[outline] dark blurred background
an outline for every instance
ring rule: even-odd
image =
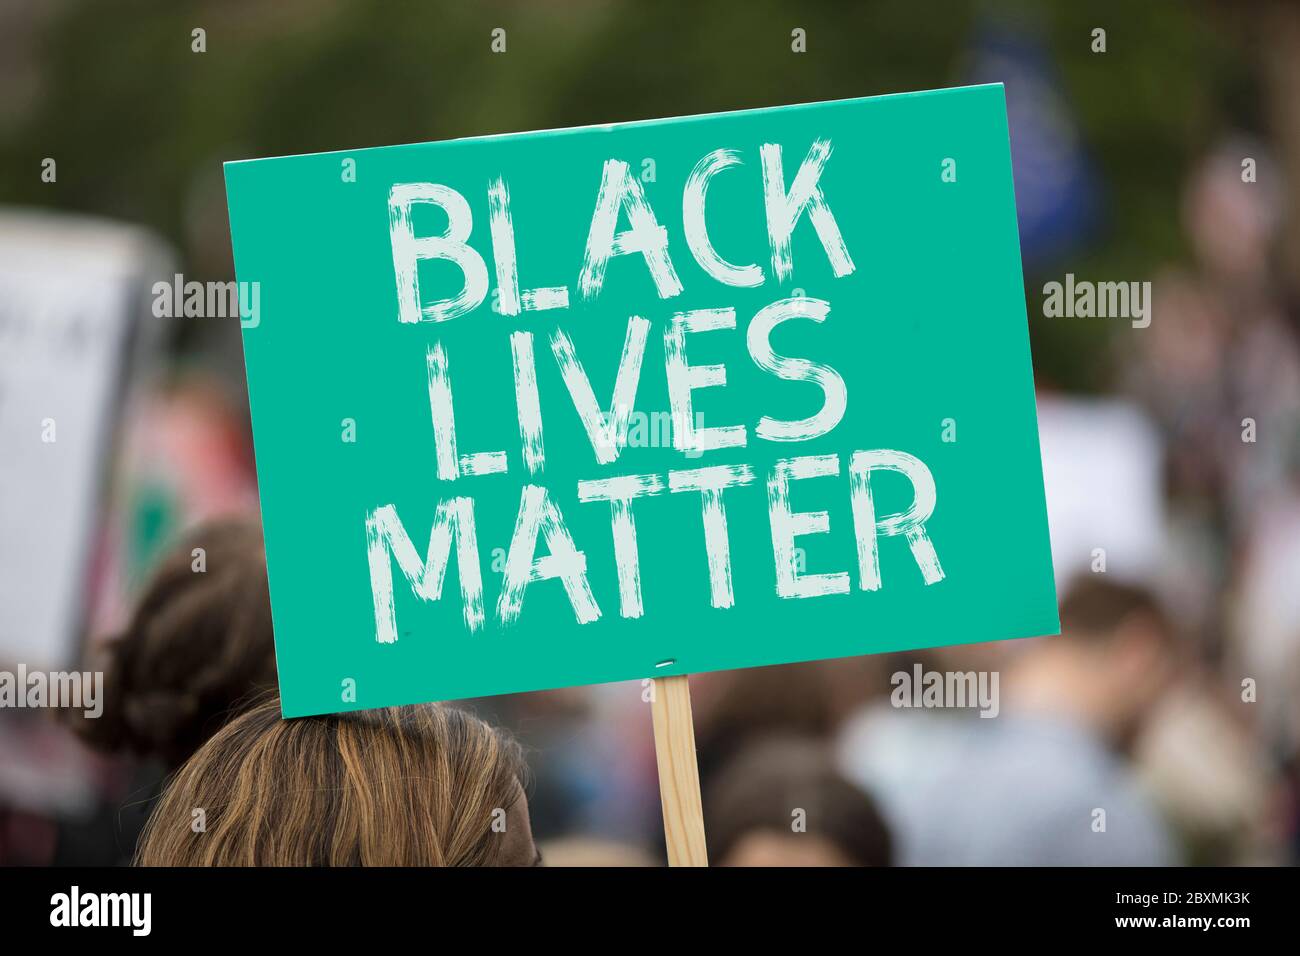
[[[988,82],[1005,82],[1058,589],[1069,606],[1063,637],[693,677],[707,820],[729,862],[838,862],[849,856],[856,813],[842,783],[877,807],[898,863],[1295,863],[1300,847],[1300,2],[1225,2],[641,3],[602,0],[539,2],[0,0],[0,491],[0,665],[69,667],[122,625],[148,573],[184,530],[213,516],[257,514],[238,321],[154,316],[148,291],[155,281],[233,279],[221,163],[227,160],[709,112]],[[637,683],[475,701],[532,748],[534,828],[553,862],[658,862],[662,855],[649,709]],[[132,758],[91,753],[46,714],[0,710],[0,863],[118,860],[125,816],[147,804]],[[1151,281],[1155,304],[1149,328],[1122,320],[1044,317],[1044,284],[1069,274],[1094,281]],[[890,706],[891,674],[923,668],[1000,674],[1000,716]],[[30,449],[46,395],[68,402],[79,458],[51,478]],[[823,845],[787,845],[793,810],[823,805]],[[48,535],[30,514],[42,492],[65,517]]]

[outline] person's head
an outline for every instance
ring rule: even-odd
[[[156,758],[173,768],[188,757],[244,704],[276,683],[276,667],[264,550],[260,528],[251,522],[227,520],[196,528],[165,557],[153,573],[124,632],[112,639],[106,649],[103,714],[97,718],[76,721],[81,736],[97,748]]]
[[[1061,636],[1034,640],[1015,667],[1015,693],[1048,706],[1068,707],[1120,747],[1128,744],[1176,673],[1177,657],[1173,625],[1153,595],[1142,587],[1110,580],[1100,574],[1083,575],[1068,588],[1060,607]]]
[[[891,837],[871,798],[839,774],[826,747],[816,739],[785,737],[754,743],[740,752],[707,788],[704,810],[710,863],[719,866],[889,866],[892,860]]]
[[[467,712],[446,705],[416,705],[282,720],[278,700],[272,695],[225,725],[178,770],[150,818],[136,854],[137,866],[183,866],[221,865],[528,866],[540,862],[531,832],[523,786],[527,769],[518,743]]]

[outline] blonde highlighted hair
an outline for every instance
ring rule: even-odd
[[[503,836],[492,827],[521,795],[526,768],[518,743],[467,712],[443,705],[418,705],[282,720],[277,697],[268,697],[225,726],[180,767],[151,816],[137,850],[136,864],[178,866],[302,865],[315,866],[378,865],[468,866],[497,863]]]

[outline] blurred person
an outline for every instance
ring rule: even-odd
[[[1238,560],[1233,620],[1236,639],[1229,649],[1230,673],[1254,678],[1262,688],[1266,683],[1273,689],[1258,696],[1259,722],[1267,735],[1287,754],[1300,754],[1300,588],[1295,587],[1300,578],[1300,477],[1291,486],[1261,501],[1258,514],[1248,527],[1247,538]]]
[[[1060,717],[1087,727],[1115,753],[1129,754],[1145,722],[1154,712],[1163,694],[1172,686],[1178,665],[1171,622],[1152,594],[1141,586],[1118,583],[1100,574],[1087,574],[1077,578],[1067,590],[1060,611],[1062,635],[1029,642],[1029,651],[1017,660],[1008,675],[1007,684],[1010,705],[1022,713]]]
[[[282,720],[278,699],[271,694],[217,732],[177,771],[146,826],[135,862],[144,866],[532,866],[542,862],[532,837],[525,791],[526,767],[521,748],[513,739],[463,710],[434,703]]]
[[[882,704],[859,715],[845,729],[839,744],[841,764],[850,778],[877,796],[899,840],[900,862],[911,865],[1166,865],[1176,862],[1179,854],[1155,805],[1138,785],[1128,755],[1137,735],[1175,679],[1179,663],[1170,623],[1152,596],[1140,587],[1115,583],[1100,575],[1087,575],[1070,587],[1061,608],[1062,636],[1032,639],[1006,662],[1000,716],[985,720],[970,711],[894,709]]]
[[[703,792],[710,793],[716,779],[749,748],[774,738],[793,738],[816,742],[816,748],[829,744],[846,718],[865,705],[873,687],[880,683],[882,658],[877,655],[704,673],[691,678],[697,747],[697,760]],[[664,848],[661,827],[654,835],[657,847]],[[816,841],[808,840],[799,846],[810,847]],[[651,749],[649,766],[653,769],[653,753]]]
[[[90,666],[104,671],[103,714],[91,719],[74,710],[67,718],[80,737],[93,748],[105,753],[138,758],[124,803],[112,800],[91,820],[62,827],[59,863],[127,862],[163,780],[259,693],[276,686],[276,666],[264,550],[260,528],[252,521],[229,519],[201,526],[185,536],[156,567],[125,628],[99,651]]]
[[[847,716],[857,711],[865,702],[876,677],[880,676],[880,657],[866,656],[704,673],[692,678],[693,703],[701,780],[706,781],[743,748],[756,739],[788,735],[829,739]]]
[[[99,719],[79,719],[76,725],[83,738],[100,749],[157,759],[172,770],[186,759],[231,716],[242,700],[276,684],[273,635],[264,551],[260,529],[250,522],[230,520],[203,525],[184,537],[155,569],[124,631],[109,641],[105,649],[105,707]]]
[[[1223,664],[1224,682],[1233,691],[1233,702],[1271,752],[1285,779],[1279,798],[1290,863],[1300,861],[1300,592],[1295,583],[1300,580],[1300,467],[1296,467],[1290,485],[1260,499],[1257,513],[1249,523],[1245,544],[1237,556],[1233,586],[1232,641]]]
[[[1176,541],[1164,574],[1179,615],[1201,625],[1210,657],[1218,657],[1234,599],[1228,591],[1237,575],[1236,559],[1258,516],[1272,513],[1271,501],[1286,493],[1300,456],[1300,328],[1275,251],[1285,220],[1282,215],[1285,178],[1266,144],[1232,134],[1198,160],[1181,189],[1182,225],[1192,261],[1159,269],[1154,284],[1153,322],[1149,328],[1120,334],[1114,342],[1121,362],[1120,386],[1143,403],[1153,416],[1167,445],[1169,506]],[[1249,181],[1243,175],[1243,156],[1259,166]]]
[[[813,738],[775,737],[749,745],[722,769],[705,793],[704,807],[709,858],[712,865],[744,867],[781,866],[889,866],[892,859],[890,834],[870,797],[840,774],[825,743]]]
[[[1208,673],[1197,673],[1162,698],[1142,734],[1134,754],[1137,775],[1159,801],[1162,812],[1184,848],[1184,860],[1190,865],[1275,865],[1287,863],[1284,782],[1253,720],[1252,705],[1241,700],[1241,688],[1223,687]]]

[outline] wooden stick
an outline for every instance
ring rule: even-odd
[[[667,853],[670,866],[708,866],[688,678],[682,675],[654,679],[652,706],[654,734]]]

